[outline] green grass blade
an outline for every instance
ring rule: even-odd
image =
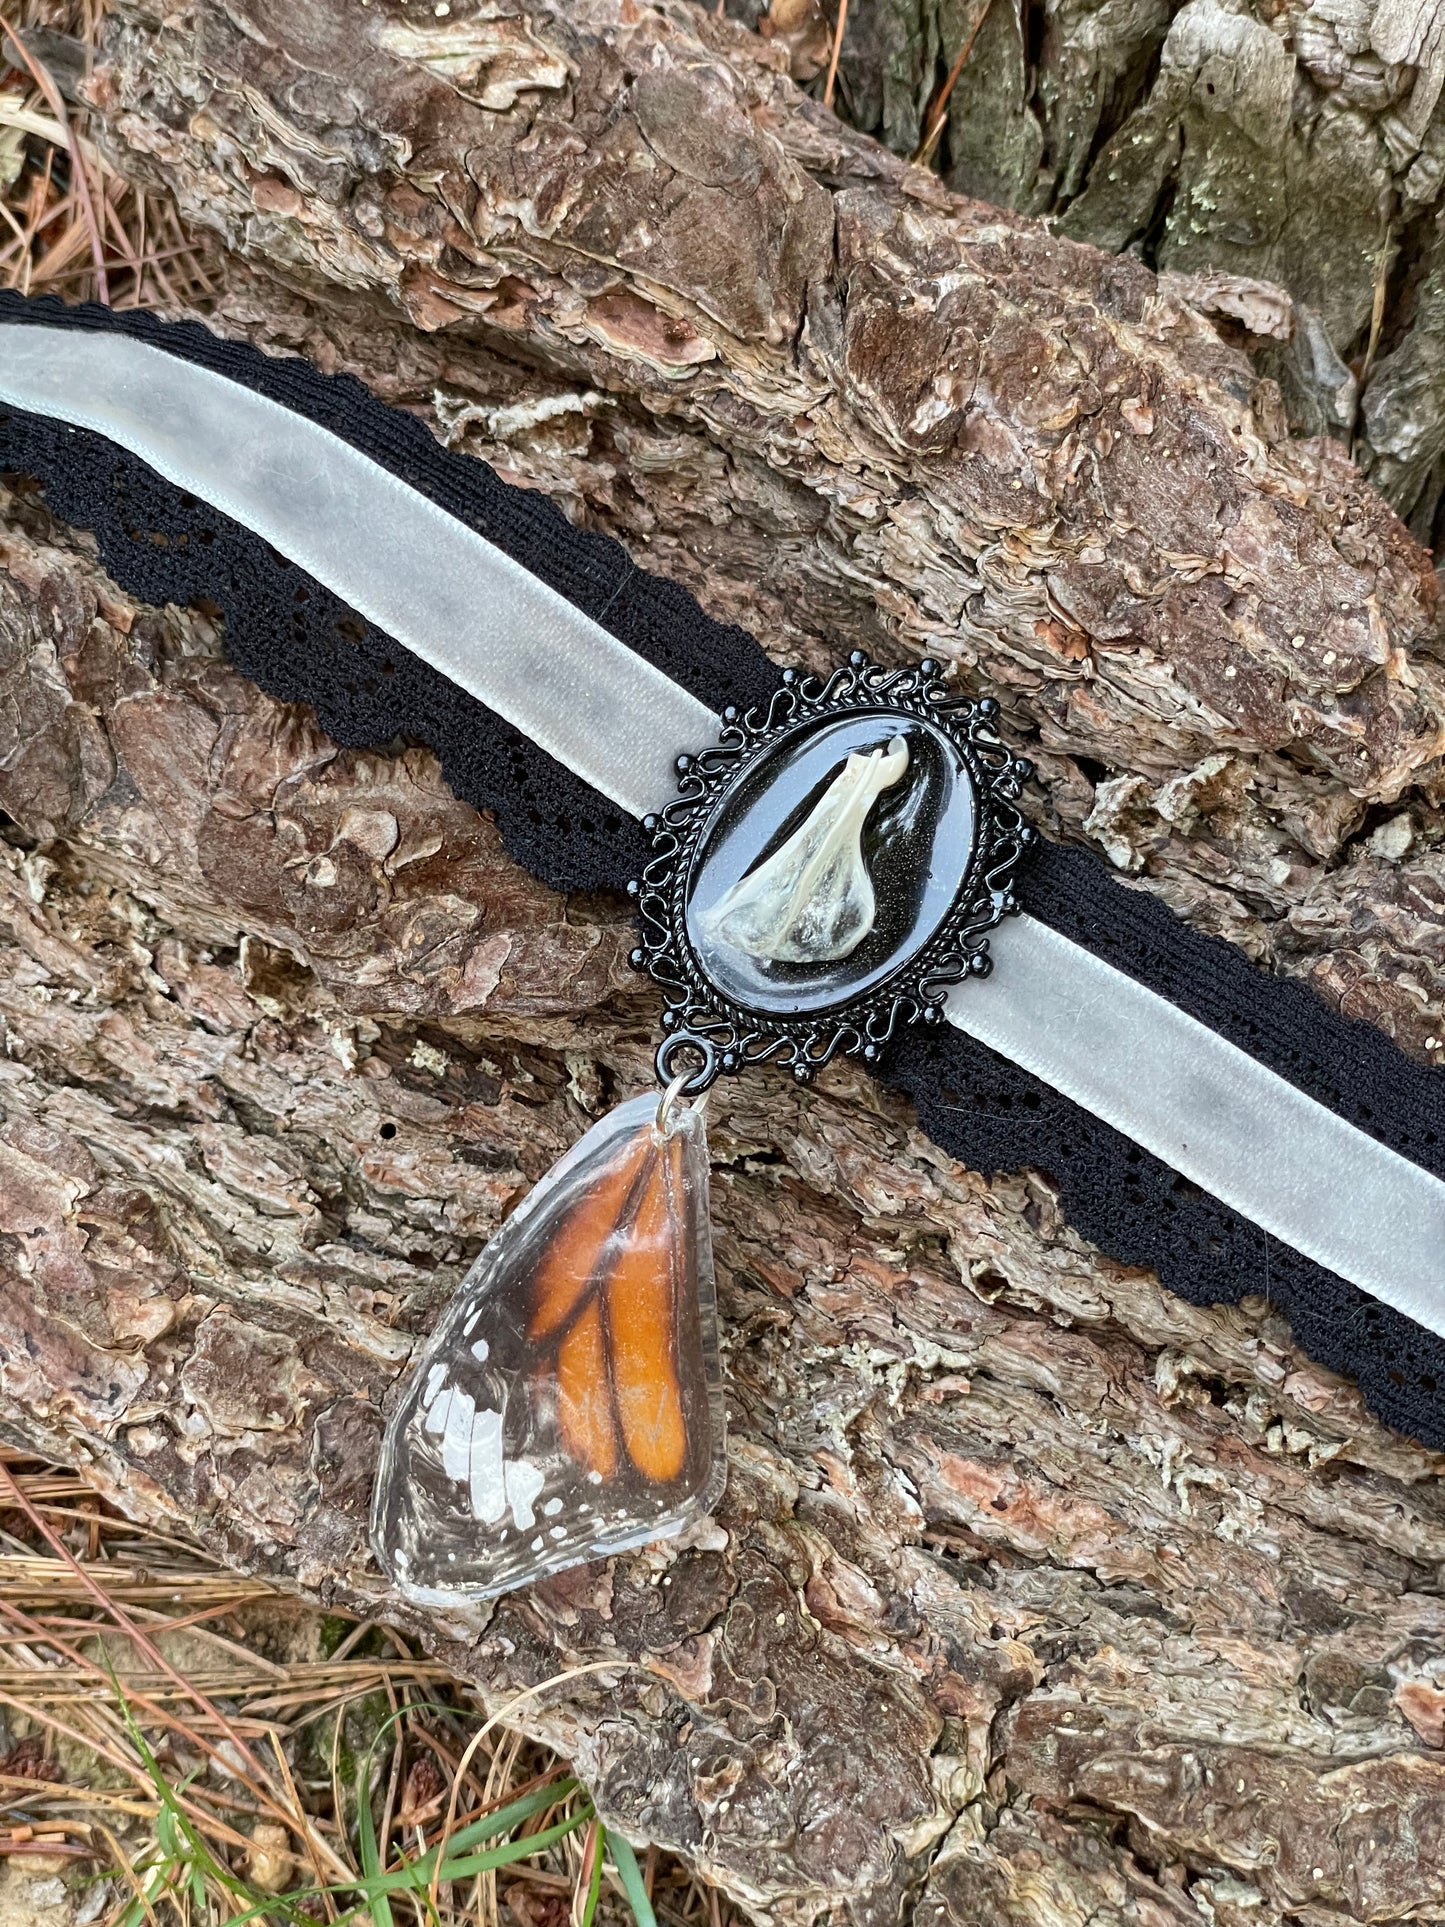
[[[458,1829],[442,1844],[448,1854],[456,1854],[471,1849],[482,1841],[512,1830],[537,1812],[568,1797],[580,1784],[574,1775],[563,1775]]]
[[[405,1891],[411,1894],[420,1915],[434,1927],[439,1927],[436,1913],[431,1904],[427,1877],[422,1873],[422,1859],[408,1859],[404,1851],[399,1851],[399,1872],[407,1876]]]
[[[374,1927],[394,1927],[394,1920],[387,1894],[392,1889],[386,1888],[371,1805],[370,1768],[373,1749],[369,1749],[359,1767],[357,1792],[358,1808],[358,1840],[363,1878],[357,1885],[366,1895]],[[409,1884],[408,1876],[403,1875],[399,1884]]]
[[[566,1837],[593,1817],[590,1805],[578,1813],[565,1818],[551,1827],[506,1841],[491,1849],[444,1860],[437,1875],[439,1882],[466,1879],[532,1856]],[[393,1893],[410,1884],[413,1878],[424,1873],[427,1856],[405,1871],[395,1871],[356,1882],[357,1891]],[[429,1869],[424,1876],[430,1882]]]
[[[657,1927],[656,1918],[633,1847],[622,1835],[605,1829],[604,1838],[606,1848],[615,1868],[638,1927]]]
[[[592,1864],[587,1893],[581,1920],[581,1927],[592,1927],[600,1896],[606,1835],[604,1830],[598,1825],[593,1844]]]
[[[303,1889],[265,1900],[249,1896],[256,1904],[229,1919],[225,1927],[250,1927],[253,1920],[282,1911],[300,1927],[315,1927],[300,1911],[300,1902],[328,1895],[335,1899],[361,1892],[363,1900],[342,1912],[334,1926],[341,1927],[363,1907],[376,1920],[375,1902],[385,1903],[389,1893],[428,1888],[440,1849],[447,1853],[439,1879],[463,1879],[541,1851],[591,1819],[591,1805],[550,1827],[489,1852],[458,1856],[457,1843],[471,1844],[512,1828],[577,1788],[576,1777],[565,1776],[531,1792],[466,1827],[402,1868],[382,1873],[369,1807],[362,1828],[363,1873],[356,1881]],[[368,1868],[366,1840],[372,1841]]]
[[[133,1875],[144,1896],[137,1895],[131,1899],[121,1919],[120,1927],[139,1927],[148,1920],[146,1902],[154,1903],[157,1894],[165,1884],[167,1870],[164,1865],[153,1865],[143,1869],[132,1868]]]
[[[396,1927],[390,1895],[405,1892],[417,1899],[424,1918],[437,1927],[428,1892],[432,1881],[462,1881],[538,1855],[594,1820],[596,1811],[585,1794],[577,1810],[532,1834],[517,1835],[515,1829],[578,1792],[580,1782],[565,1772],[466,1825],[419,1857],[386,1872],[371,1805],[371,1771],[381,1736],[416,1706],[398,1709],[381,1724],[358,1767],[357,1834],[361,1872],[357,1879],[275,1895],[262,1895],[218,1859],[179,1801],[134,1715],[113,1669],[108,1669],[122,1717],[160,1805],[156,1823],[157,1844],[166,1847],[165,1859],[142,1875],[146,1896],[153,1904],[159,1892],[187,1892],[193,1914],[209,1916],[208,1882],[242,1907],[227,1917],[226,1927],[251,1927],[252,1922],[279,1918],[294,1927],[315,1927],[303,1903],[325,1896],[346,1901],[334,1927],[347,1927],[358,1915],[369,1916],[371,1927]],[[611,1839],[603,1832],[593,1869],[582,1927],[593,1927],[600,1891],[604,1847]],[[134,1897],[117,1918],[117,1927],[147,1927],[146,1907]],[[649,1910],[639,1915],[639,1927],[656,1927]]]
[[[270,1918],[279,1914],[295,1927],[317,1927],[316,1916],[305,1910],[301,1903],[329,1894],[334,1897],[343,1892],[352,1892],[351,1888],[323,1887],[297,1888],[284,1894],[259,1896],[253,1891],[247,1895],[252,1904],[243,1911],[226,1917],[225,1927],[249,1927],[249,1923],[261,1918]],[[339,1927],[360,1909],[354,1906],[338,1914],[333,1927]]]

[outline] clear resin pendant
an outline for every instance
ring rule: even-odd
[[[670,1535],[715,1504],[724,1484],[723,1421],[708,1203],[708,1156],[701,1110],[648,1096],[626,1102],[595,1125],[541,1181],[484,1250],[425,1349],[385,1437],[372,1509],[372,1542],[379,1562],[405,1595],[420,1604],[442,1605],[500,1594],[562,1569]]]

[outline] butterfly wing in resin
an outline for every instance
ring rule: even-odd
[[[428,1345],[388,1429],[373,1505],[372,1541],[382,1564],[408,1596],[430,1603],[490,1596],[565,1567],[672,1533],[713,1503],[722,1485],[722,1424],[707,1198],[707,1155],[701,1115],[684,1107],[671,1113],[665,1136],[656,1130],[657,1099],[644,1096],[609,1114],[540,1182],[479,1258]]]

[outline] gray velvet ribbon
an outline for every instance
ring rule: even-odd
[[[718,724],[708,709],[502,551],[328,430],[235,382],[123,335],[0,324],[0,401],[101,433],[134,453],[164,477],[252,530],[362,615],[457,683],[626,810],[640,817],[675,794],[674,747],[714,740]]]
[[[707,708],[494,546],[329,431],[228,379],[121,335],[0,324],[0,401],[98,432],[127,448],[166,478],[251,529],[360,613],[507,720],[618,805],[640,818],[675,795],[674,756],[717,740],[718,722]],[[1026,1068],[1282,1241],[1433,1331],[1445,1335],[1445,1184],[1348,1123],[1180,1009],[1027,915],[994,934],[995,973],[954,989],[948,1015],[959,1028]]]

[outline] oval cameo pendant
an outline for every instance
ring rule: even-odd
[[[657,1070],[666,1082],[683,1062],[698,1065],[687,1089],[700,1090],[716,1076],[769,1060],[789,1067],[800,1081],[840,1053],[875,1061],[901,1026],[940,1020],[948,986],[989,969],[987,932],[1014,909],[1013,872],[1034,835],[1015,805],[1032,765],[1013,756],[995,732],[996,702],[957,698],[932,662],[889,672],[858,654],[825,682],[788,673],[765,715],[725,713],[721,746],[679,759],[680,796],[648,822],[657,854],[633,889],[644,935],[631,960],[662,984],[668,1000]]]

